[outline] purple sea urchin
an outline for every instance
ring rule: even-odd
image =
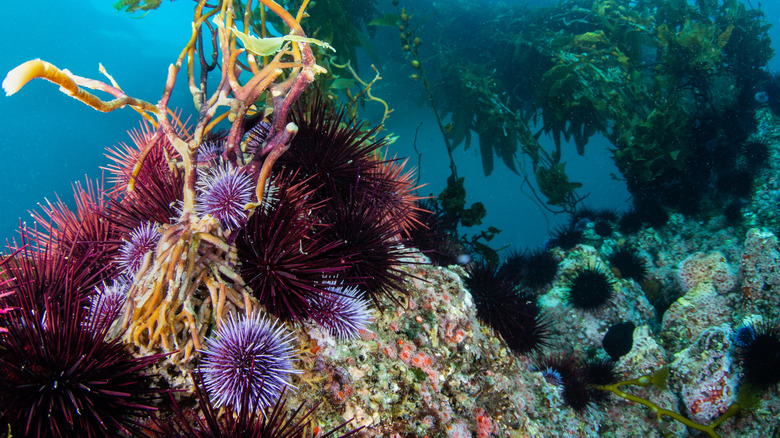
[[[132,231],[129,241],[123,242],[119,249],[119,253],[117,261],[118,264],[125,274],[132,277],[142,265],[145,255],[154,250],[161,236],[158,230],[157,225],[150,222],[145,222]]]
[[[205,387],[217,406],[230,406],[233,410],[240,411],[242,398],[248,397],[250,405],[257,405],[264,409],[273,404],[280,396],[284,389],[291,386],[290,377],[297,372],[293,367],[294,357],[292,343],[293,336],[285,330],[284,326],[276,322],[272,322],[256,312],[250,317],[236,317],[232,315],[224,321],[214,336],[207,341],[201,366]]]
[[[205,140],[198,147],[198,161],[199,165],[204,165],[208,166],[216,163],[221,157],[224,150],[224,141],[218,140]]]
[[[247,217],[244,207],[251,199],[254,192],[254,185],[250,178],[243,170],[234,168],[228,163],[220,163],[215,166],[199,171],[198,190],[198,202],[195,209],[200,215],[210,214],[219,221],[223,229],[237,229],[245,223]]]
[[[108,327],[117,318],[127,298],[131,283],[126,277],[120,276],[109,285],[103,283],[102,287],[95,287],[95,293],[90,299],[89,316],[89,320],[96,319],[105,319],[100,323],[105,323]]]
[[[313,318],[333,335],[343,339],[357,338],[361,330],[367,330],[367,326],[373,319],[370,303],[362,298],[362,294],[356,286],[345,287],[331,283],[326,289],[331,293],[314,298],[312,306],[314,314]]]

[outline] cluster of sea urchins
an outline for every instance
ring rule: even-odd
[[[0,314],[0,389],[0,422],[11,436],[63,437],[68,436],[100,437],[119,433],[136,434],[142,430],[141,423],[154,409],[151,403],[156,391],[150,388],[146,371],[160,356],[133,357],[126,349],[121,340],[111,334],[110,328],[119,310],[101,291],[99,280],[107,268],[97,268],[93,262],[106,256],[100,246],[87,245],[79,251],[72,247],[65,252],[51,242],[22,228],[20,249],[0,263],[0,308],[10,309]]]
[[[264,316],[251,315],[251,308],[204,343],[205,364],[202,369],[210,397],[216,404],[238,410],[245,393],[250,405],[270,409],[293,372],[291,359],[276,364],[240,363],[252,341],[263,338],[269,351],[253,351],[259,357],[288,349],[289,336],[273,319],[295,322],[310,319],[340,338],[356,337],[371,320],[371,307],[403,294],[404,266],[411,254],[404,237],[420,223],[411,173],[403,172],[403,162],[383,157],[386,141],[376,139],[377,131],[347,119],[345,111],[332,111],[324,100],[316,98],[311,106],[297,108],[293,116],[299,130],[288,150],[275,165],[261,201],[254,199],[254,178],[243,165],[259,147],[267,131],[263,122],[249,129],[242,145],[246,155],[237,163],[226,160],[223,135],[211,134],[198,149],[195,214],[213,217],[220,230],[215,236],[234,249],[234,266],[252,297],[266,310]],[[137,418],[146,407],[143,371],[157,356],[136,359],[125,353],[115,331],[119,314],[141,271],[153,265],[168,232],[179,222],[185,182],[181,158],[165,137],[146,124],[131,133],[134,145],[108,150],[110,189],[90,182],[75,185],[76,210],[58,200],[33,213],[41,229],[23,230],[24,238],[35,240],[4,266],[0,294],[2,338],[1,414],[17,434],[59,435],[65,427],[79,427],[91,436],[106,428],[133,432]],[[249,375],[257,377],[246,388],[229,384]],[[235,363],[209,349],[239,352]],[[51,394],[21,388],[52,387]],[[251,212],[243,208],[252,201],[260,205]],[[206,249],[193,262],[210,257]],[[59,363],[68,368],[45,369]],[[213,382],[220,374],[227,382]]]

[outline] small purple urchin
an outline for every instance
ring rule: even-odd
[[[221,163],[215,166],[199,172],[197,212],[202,215],[209,214],[218,220],[224,229],[236,229],[241,227],[245,222],[247,218],[244,208],[246,204],[250,202],[254,189],[251,179],[243,170],[234,168],[230,163]]]
[[[202,371],[204,383],[210,397],[216,406],[228,406],[237,411],[241,409],[241,401],[247,397],[247,390],[250,403],[264,409],[276,402],[285,388],[291,387],[290,376],[298,372],[293,367],[293,356],[292,335],[286,331],[283,325],[272,322],[255,312],[251,317],[232,317],[223,321],[215,336],[207,341],[206,349],[203,353]]]
[[[129,241],[124,241],[119,249],[119,256],[117,262],[126,275],[133,276],[137,272],[141,265],[146,254],[150,251],[154,250],[161,236],[155,223],[145,222],[133,230]]]
[[[108,326],[117,318],[127,298],[131,283],[126,277],[121,276],[108,285],[104,282],[101,286],[96,286],[94,295],[90,298],[89,321],[97,319],[99,323]]]
[[[353,339],[358,337],[361,330],[367,330],[367,326],[373,319],[370,302],[362,298],[362,294],[356,286],[346,287],[331,282],[325,289],[332,293],[326,296],[322,295],[313,300],[312,307],[314,308],[313,317],[316,322],[326,328],[332,335],[344,339]]]
[[[224,148],[224,141],[220,140],[208,140],[201,143],[198,147],[198,162],[208,165],[217,161],[222,155]]]

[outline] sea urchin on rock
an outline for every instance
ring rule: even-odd
[[[361,330],[367,330],[367,326],[373,319],[371,307],[371,303],[363,298],[361,293],[356,286],[346,287],[331,282],[326,288],[331,292],[327,295],[319,296],[313,300],[313,306],[314,320],[327,329],[332,335],[344,339],[357,338]]]
[[[230,317],[224,320],[214,337],[208,339],[201,366],[204,383],[209,395],[218,406],[229,406],[236,411],[241,408],[241,400],[248,397],[251,405],[257,404],[263,409],[273,404],[280,396],[284,389],[291,386],[290,379],[291,375],[297,372],[293,367],[294,356],[292,344],[292,335],[286,331],[283,325],[272,322],[256,312],[250,317]]]
[[[738,348],[738,353],[742,367],[744,376],[743,380],[751,385],[762,389],[777,384],[780,380],[780,321],[745,325],[737,330],[735,343]]]
[[[279,178],[275,183],[279,188],[279,199],[275,201],[273,209],[260,209],[255,212],[238,234],[235,242],[238,259],[241,263],[240,274],[255,296],[270,313],[283,320],[307,319],[313,317],[312,300],[322,295],[329,295],[325,282],[328,278],[335,278],[349,266],[343,259],[335,256],[332,252],[340,243],[324,236],[325,227],[318,223],[313,210],[317,207],[305,201],[311,196],[304,183],[290,185],[286,178]]]
[[[472,295],[477,311],[477,317],[491,327],[500,333],[511,349],[518,353],[526,353],[540,349],[547,344],[547,325],[542,319],[539,307],[533,299],[521,291],[513,276],[509,273],[505,266],[497,267],[485,261],[470,264],[467,268],[467,276],[464,281]]]
[[[569,301],[575,308],[589,311],[593,311],[604,305],[615,293],[615,280],[604,268],[594,265],[590,265],[574,272],[566,279],[566,289]]]
[[[608,256],[608,260],[611,266],[619,271],[620,277],[625,278],[630,278],[639,283],[646,278],[648,272],[647,263],[644,257],[639,253],[635,247],[628,245],[624,245],[611,252]]]

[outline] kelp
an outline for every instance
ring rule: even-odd
[[[497,155],[512,172],[525,173],[524,167],[517,165],[524,155],[531,161],[532,176],[550,205],[571,209],[579,198],[574,192],[581,186],[566,176],[562,147],[571,140],[578,154],[585,154],[589,140],[599,133],[611,141],[613,158],[633,194],[655,192],[672,197],[675,190],[667,182],[682,180],[691,166],[700,166],[705,143],[722,136],[738,143],[748,135],[749,121],[738,127],[731,119],[749,120],[754,107],[753,93],[767,77],[764,67],[773,54],[763,13],[735,0],[699,0],[693,5],[684,0],[651,0],[629,4],[615,0],[565,0],[554,6],[522,11],[509,7],[481,11],[468,4],[449,5],[438,24],[442,35],[456,34],[463,25],[462,15],[482,24],[471,28],[469,38],[446,43],[439,67],[442,85],[436,91],[447,100],[443,111],[451,116],[448,134],[454,145],[471,145],[473,132],[479,133],[479,147],[485,175],[491,174]],[[555,146],[547,151],[537,141],[542,134],[550,135]],[[702,121],[714,129],[710,132],[701,128]]]

